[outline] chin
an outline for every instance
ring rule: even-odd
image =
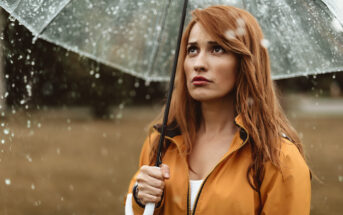
[[[202,94],[193,94],[195,93],[191,94],[191,97],[195,100],[199,102],[206,102],[219,99],[223,98],[226,96],[214,95]]]

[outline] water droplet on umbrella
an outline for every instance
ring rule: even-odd
[[[270,45],[270,44],[269,40],[265,39],[263,39],[261,40],[261,44],[264,48],[268,48]],[[287,72],[289,72],[288,70]]]
[[[343,32],[343,28],[340,22],[335,18],[334,18],[331,23],[331,24],[336,31],[339,32]]]
[[[13,22],[17,19],[13,16],[9,16],[9,20],[12,22]]]

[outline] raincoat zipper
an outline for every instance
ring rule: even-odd
[[[188,181],[187,204],[187,215],[189,215],[191,213],[193,215],[195,215],[195,212],[198,201],[203,188],[207,180],[211,174],[221,162],[229,157],[233,152],[231,153],[220,160],[216,165],[210,172],[206,177],[202,183],[200,188],[197,194],[196,199],[194,203],[193,209],[190,208],[189,201],[189,186],[190,186],[189,182],[189,178],[188,176]],[[246,143],[249,138],[249,134],[247,132],[244,128],[240,126],[246,133],[247,134],[246,138],[242,144],[236,151],[243,147]]]

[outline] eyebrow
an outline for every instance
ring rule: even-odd
[[[215,41],[208,41],[207,43],[211,45],[216,45],[219,43]],[[199,43],[195,42],[190,42],[186,45],[196,45]]]

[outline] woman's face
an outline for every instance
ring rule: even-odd
[[[189,93],[193,99],[202,102],[222,98],[229,94],[233,89],[236,77],[236,70],[237,60],[234,54],[222,48],[204,29],[200,23],[196,23],[191,30],[187,46],[187,54],[184,63],[184,69],[186,77],[187,87]]]

